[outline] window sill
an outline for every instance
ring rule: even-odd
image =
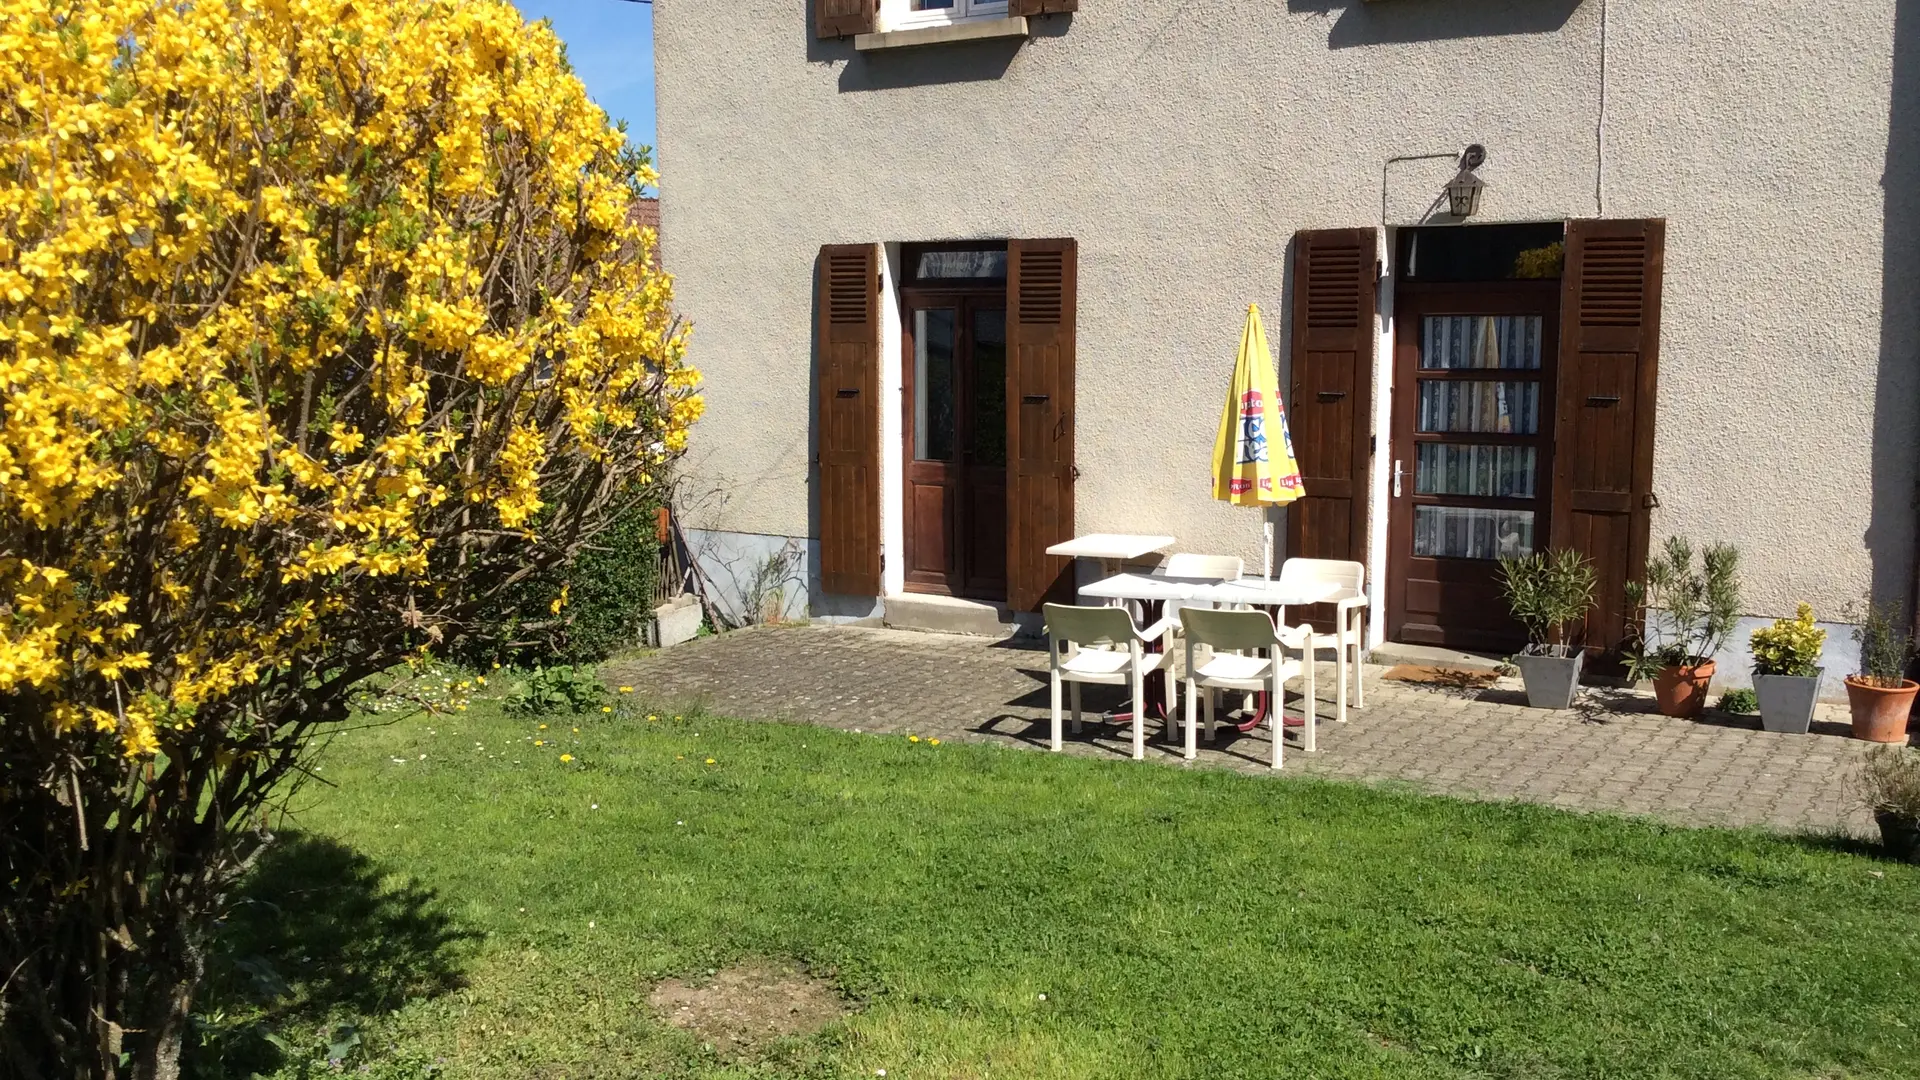
[[[1017,17],[970,20],[941,25],[856,35],[854,48],[861,52],[1011,38],[1028,38],[1030,34],[1027,17]]]

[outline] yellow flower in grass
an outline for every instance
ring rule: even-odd
[[[604,713],[611,713],[613,710],[611,706],[603,706],[601,710]]]
[[[562,753],[559,758],[560,762],[565,763],[571,763],[574,759],[572,755],[567,753]]]
[[[633,687],[629,686],[621,686],[619,689],[619,693],[624,694],[629,694],[633,692]]]
[[[937,738],[933,738],[929,740],[929,746],[936,746],[940,745],[940,740]]]
[[[717,764],[716,759],[710,757],[705,760],[705,764],[711,765]]]
[[[538,730],[547,730],[548,725],[544,723],[538,724]]]
[[[917,735],[910,735],[907,740],[911,743],[917,743],[921,741]]]
[[[535,740],[533,744],[537,747],[545,746],[544,740]]]

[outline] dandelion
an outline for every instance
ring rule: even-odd
[[[480,686],[485,686],[487,681],[485,675],[476,675],[475,680]]]
[[[613,711],[611,706],[603,706],[601,710],[603,713],[610,713]]]
[[[571,763],[574,759],[572,755],[564,752],[559,758],[560,762],[565,763]],[[597,809],[597,805],[593,808]]]
[[[910,743],[918,743],[922,740],[916,735],[912,735],[907,738]]]
[[[578,734],[580,730],[578,727],[572,728],[572,733]]]
[[[544,745],[544,740],[535,740],[533,744],[537,747],[540,747]]]
[[[654,714],[649,714],[646,719],[651,722],[658,720],[658,716]]]
[[[622,686],[618,688],[618,692],[622,694],[629,694],[633,692],[633,687],[629,686]]]
[[[547,730],[548,725],[544,723],[538,725],[538,730]]]
[[[705,764],[709,765],[713,765],[717,763],[715,758],[710,757],[705,760]]]
[[[929,746],[936,746],[940,745],[940,740],[937,738],[933,738],[929,740]]]

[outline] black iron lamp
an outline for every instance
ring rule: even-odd
[[[1461,156],[1459,170],[1455,178],[1447,184],[1446,189],[1451,216],[1457,219],[1466,219],[1476,214],[1484,183],[1474,172],[1485,162],[1485,148],[1479,144],[1471,144]]]

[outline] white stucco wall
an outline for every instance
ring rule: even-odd
[[[1387,164],[1393,157],[1487,146],[1483,221],[1662,216],[1669,220],[1657,438],[1655,540],[1670,531],[1742,545],[1750,611],[1785,615],[1803,598],[1828,618],[1871,587],[1904,596],[1913,560],[1916,423],[1920,418],[1914,299],[1920,184],[1912,136],[1920,22],[1904,11],[1898,74],[1893,0],[1311,0],[1170,4],[1147,0],[1086,0],[1079,15],[1038,20],[1032,41],[855,55],[851,42],[815,42],[804,1],[656,0],[663,255],[694,328],[692,359],[706,374],[708,407],[687,460],[683,511],[696,528],[773,536],[807,535],[813,260],[821,243],[1069,236],[1079,240],[1078,528],[1170,533],[1183,549],[1259,555],[1258,518],[1209,499],[1206,462],[1246,303],[1260,302],[1285,368],[1289,238],[1299,229],[1412,223],[1453,170],[1448,160]]]

